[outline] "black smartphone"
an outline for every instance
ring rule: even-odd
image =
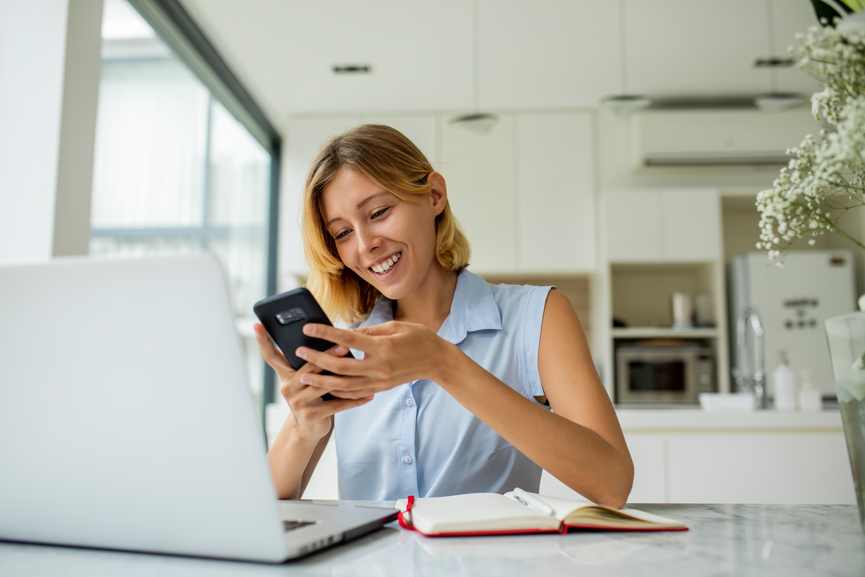
[[[295,352],[298,347],[303,346],[318,351],[324,351],[332,347],[334,343],[305,335],[301,328],[308,323],[332,325],[329,319],[308,289],[298,288],[281,294],[266,298],[254,304],[253,311],[292,367],[297,370],[307,362],[296,356]],[[328,400],[338,398],[326,392],[321,398]],[[333,375],[328,371],[322,371],[322,375]],[[346,356],[353,358],[350,352]]]

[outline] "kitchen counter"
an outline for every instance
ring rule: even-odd
[[[618,575],[638,576],[685,575],[694,577],[716,575],[781,576],[840,576],[865,574],[865,536],[860,529],[857,508],[851,505],[637,505],[640,509],[685,521],[690,531],[647,533],[574,532],[564,535],[539,535],[459,538],[426,538],[393,524],[358,541],[281,566],[19,544],[0,543],[0,575],[84,575],[243,576],[293,575],[310,576],[494,575],[499,576]]]
[[[771,410],[757,410],[749,412],[709,412],[698,409],[668,409],[630,408],[615,407],[619,421],[624,431],[734,431],[754,430],[769,431],[842,431],[842,423],[839,409],[829,409],[817,412],[783,412]]]

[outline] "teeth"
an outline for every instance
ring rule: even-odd
[[[401,256],[401,253],[400,253],[388,259],[379,265],[373,265],[370,267],[375,273],[382,274],[388,271],[398,261]]]

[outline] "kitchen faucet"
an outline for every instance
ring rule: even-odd
[[[764,367],[763,344],[763,337],[764,333],[760,319],[755,309],[746,306],[740,312],[737,319],[736,358],[736,365],[732,372],[738,390],[753,390],[759,407],[763,409],[769,408],[766,387],[766,377]],[[749,323],[754,333],[752,356],[753,354],[754,371],[742,370],[743,360],[748,361],[745,355],[746,349],[746,328]]]

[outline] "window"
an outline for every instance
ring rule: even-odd
[[[124,0],[106,0],[103,25],[103,56],[97,124],[91,216],[91,254],[105,256],[170,255],[209,252],[216,256],[227,272],[238,329],[245,345],[250,386],[260,406],[264,401],[264,369],[251,328],[253,303],[268,295],[269,235],[272,155],[155,34],[151,26]]]

